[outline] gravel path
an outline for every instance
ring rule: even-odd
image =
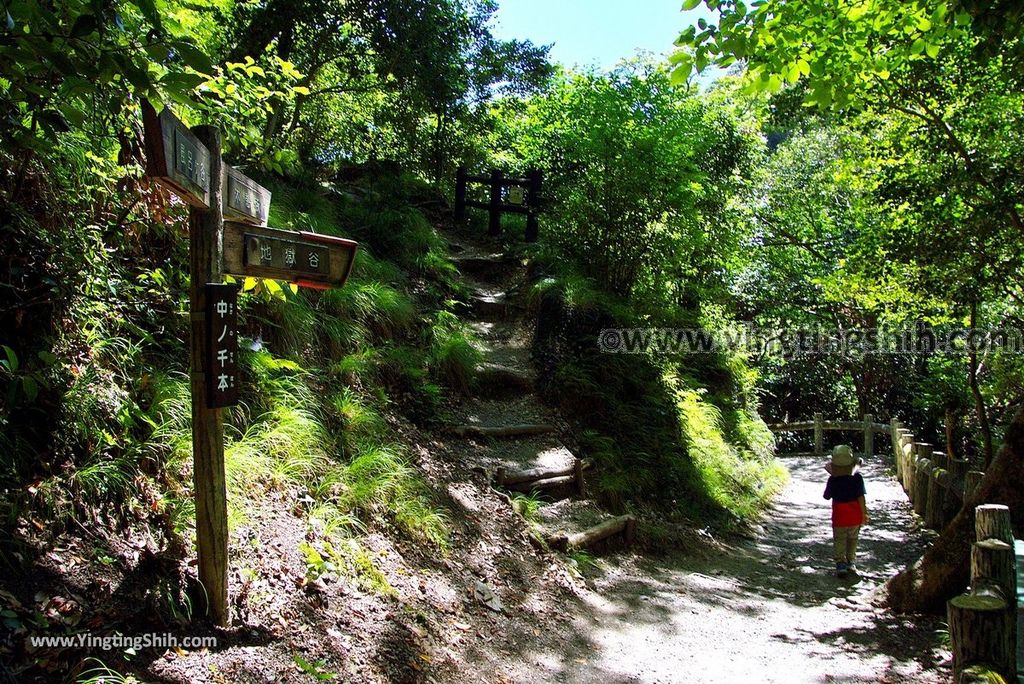
[[[863,575],[859,581],[833,578],[828,504],[821,496],[826,475],[815,459],[793,457],[784,459],[792,479],[765,521],[762,534],[701,558],[626,561],[607,570],[584,598],[584,610],[573,617],[574,633],[530,655],[536,670],[523,669],[514,674],[516,680],[574,682],[765,682],[791,684],[835,682],[948,682],[948,653],[939,644],[940,621],[930,618],[893,616],[872,606],[871,595],[887,578],[918,556],[933,534],[920,529],[898,484],[878,467],[864,470],[873,524],[862,531],[859,562]]]

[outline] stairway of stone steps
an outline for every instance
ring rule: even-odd
[[[522,263],[484,240],[460,236],[449,240],[455,262],[470,293],[471,309],[465,319],[478,338],[483,361],[477,366],[475,393],[455,406],[451,433],[464,441],[463,450],[470,468],[486,474],[494,488],[510,496],[537,492],[544,503],[538,512],[540,535],[564,549],[595,545],[607,546],[631,540],[635,527],[630,516],[615,517],[603,512],[586,494],[587,463],[581,461],[565,445],[559,435],[564,426],[557,413],[545,406],[536,392],[537,373],[531,357],[532,323],[516,294],[526,273]],[[536,475],[553,475],[539,480],[527,479]],[[604,536],[593,540],[587,536]]]

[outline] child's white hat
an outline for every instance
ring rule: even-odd
[[[833,466],[844,467],[856,465],[861,465],[864,459],[855,458],[850,445],[840,444],[833,448],[831,462]]]

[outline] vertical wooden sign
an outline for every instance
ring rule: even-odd
[[[207,345],[206,404],[208,408],[220,408],[238,404],[239,386],[237,315],[237,301],[238,287],[232,284],[208,283],[206,287],[207,319],[206,341]]]

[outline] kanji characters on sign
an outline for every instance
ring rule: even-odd
[[[237,286],[211,283],[206,285],[207,309],[207,343],[208,347],[206,371],[207,377],[207,406],[213,409],[237,404],[239,385],[237,325]]]

